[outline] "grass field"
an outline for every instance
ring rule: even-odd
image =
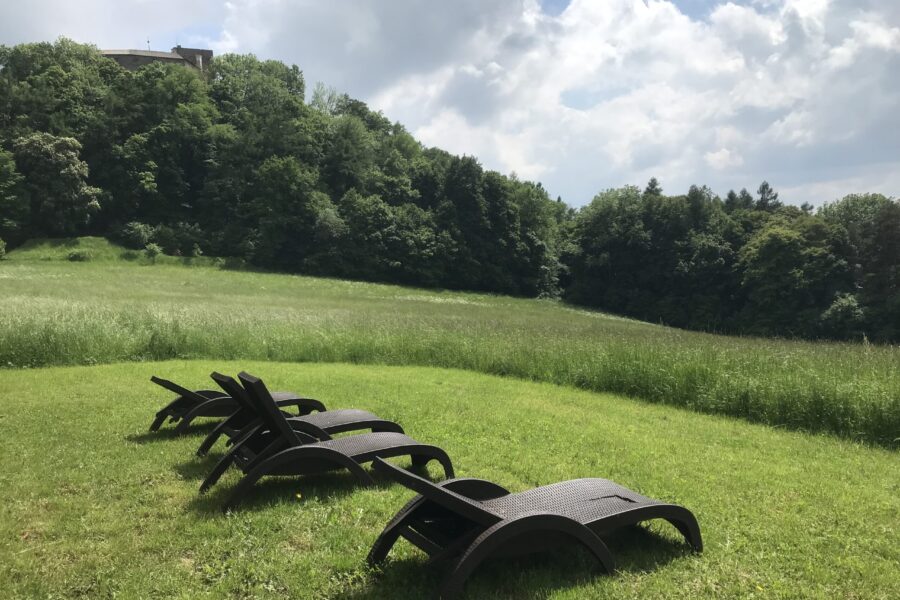
[[[271,386],[317,396],[333,407],[358,406],[400,421],[412,436],[445,447],[460,475],[488,478],[515,490],[581,476],[604,476],[650,496],[684,504],[697,514],[707,546],[701,555],[692,555],[667,523],[607,538],[621,568],[615,577],[600,575],[585,552],[575,549],[519,561],[501,560],[475,573],[467,597],[551,598],[900,598],[900,462],[896,453],[823,436],[811,436],[624,398],[456,370],[328,364],[231,363],[215,360],[0,371],[0,586],[4,597],[81,598],[181,597],[416,598],[434,594],[443,571],[403,541],[380,576],[363,568],[368,548],[393,512],[412,494],[382,479],[375,489],[355,489],[349,475],[264,481],[247,504],[225,517],[216,509],[238,477],[230,472],[209,497],[197,497],[198,483],[215,456],[202,460],[192,456],[204,427],[183,438],[145,432],[153,413],[167,401],[167,394],[146,380],[155,372],[201,387],[212,368],[233,372],[243,367],[264,376]]]
[[[11,253],[8,260],[0,262],[0,365],[13,368],[189,358],[250,359],[301,362],[340,362],[451,367],[604,391],[796,429],[829,433],[890,447],[900,444],[900,348],[739,338],[693,333],[567,307],[560,303],[465,293],[440,292],[354,282],[223,270],[211,259],[196,259],[190,269],[183,265],[191,260],[163,256],[155,266],[140,257],[123,260],[123,250],[94,237],[62,242],[37,243]],[[88,262],[68,262],[67,256],[80,248],[92,256]]]

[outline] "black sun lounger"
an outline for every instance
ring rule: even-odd
[[[410,456],[414,467],[422,467],[433,459],[440,462],[447,477],[453,477],[453,467],[448,455],[441,448],[420,443],[402,433],[394,432],[374,432],[346,436],[334,439],[320,428],[308,422],[308,417],[287,419],[279,409],[262,380],[242,372],[239,377],[251,402],[255,404],[264,422],[255,432],[238,440],[216,466],[200,487],[201,494],[215,483],[230,464],[235,464],[244,472],[244,476],[234,488],[222,510],[227,510],[235,505],[259,479],[265,476],[295,476],[317,474],[344,468],[350,471],[361,485],[371,485],[375,482],[361,465],[378,457]]]
[[[400,424],[382,419],[370,412],[356,409],[339,409],[320,412],[297,417],[281,411],[296,430],[310,434],[319,439],[327,439],[330,434],[368,429],[376,431],[404,433]],[[238,402],[240,408],[218,425],[210,432],[197,450],[197,456],[205,456],[220,436],[224,435],[233,443],[258,432],[266,432],[265,422],[255,404],[250,401],[244,388],[233,378],[213,371],[211,377],[227,394]]]
[[[684,507],[659,502],[640,495],[605,479],[578,479],[549,485],[518,493],[510,493],[500,486],[488,481],[466,478],[447,480],[437,484],[376,458],[373,466],[419,494],[403,507],[388,524],[373,546],[368,556],[369,565],[376,566],[382,563],[398,538],[402,537],[427,553],[432,560],[453,559],[454,563],[440,590],[440,598],[453,598],[462,592],[466,580],[482,561],[491,556],[536,552],[549,548],[563,540],[579,542],[589,549],[607,573],[614,573],[614,562],[610,552],[598,534],[644,521],[661,518],[674,525],[696,552],[702,550],[702,540],[698,524],[692,513]]]
[[[196,417],[227,417],[239,409],[238,402],[222,391],[208,390],[190,390],[168,380],[153,376],[150,381],[178,395],[177,397],[157,413],[150,427],[150,431],[157,431],[166,419],[170,417],[170,422],[178,423],[175,429],[176,433],[184,433]],[[317,400],[302,397],[290,392],[273,392],[273,397],[280,407],[296,406],[299,415],[307,414],[313,411],[325,411],[325,406]]]

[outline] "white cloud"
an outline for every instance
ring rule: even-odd
[[[825,202],[838,199],[848,194],[863,191],[896,196],[900,186],[900,160],[883,164],[870,165],[858,168],[854,174],[846,177],[824,178],[794,186],[781,188],[780,193],[793,199],[798,203],[807,202]]]
[[[879,50],[896,52],[900,51],[900,27],[888,27],[881,23],[873,20],[869,21],[860,20],[849,23],[854,35],[845,39],[839,46],[835,46],[829,49],[826,64],[833,69],[841,69],[851,67],[858,58],[861,51],[867,48],[871,48]]]
[[[324,3],[316,0],[202,0],[185,6],[166,0],[89,0],[75,8],[61,0],[38,0],[0,6],[0,42],[10,43],[36,37],[51,39],[61,34],[104,45],[139,45],[149,30],[158,37],[201,28],[216,51],[250,52],[299,64],[310,83],[321,80],[366,101],[407,126],[425,142],[481,158],[487,167],[541,178],[548,189],[576,205],[588,201],[597,190],[658,177],[670,194],[685,191],[691,183],[708,184],[722,194],[730,187],[754,189],[767,178],[787,201],[821,203],[850,188],[900,194],[893,157],[900,156],[900,79],[900,2],[889,0],[731,0],[689,17],[675,0],[573,0],[557,17],[543,12],[537,0],[459,0],[454,2],[351,0]]]
[[[742,165],[744,160],[740,155],[726,148],[722,148],[714,152],[708,152],[703,156],[709,166],[717,170],[721,170]]]

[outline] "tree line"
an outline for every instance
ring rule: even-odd
[[[818,208],[785,205],[765,181],[753,195],[745,189],[720,198],[703,186],[692,186],[685,195],[665,195],[655,178],[643,189],[628,187],[601,192],[586,206],[575,211],[538,184],[484,169],[476,159],[421,145],[405,129],[359,101],[318,84],[308,96],[300,68],[247,55],[220,55],[204,73],[176,65],[153,64],[130,73],[92,47],[62,40],[0,48],[0,249],[37,237],[104,235],[133,248],[160,248],[168,254],[228,256],[258,267],[292,272],[530,296],[553,297],[674,326],[735,333],[891,341],[900,340],[900,202],[878,194],[851,195]]]

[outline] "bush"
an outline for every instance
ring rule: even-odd
[[[6,244],[4,240],[0,238],[0,260],[1,260],[5,259],[6,253]]]
[[[89,251],[85,250],[76,250],[71,252],[67,256],[67,260],[74,262],[86,262],[92,260],[93,256]]]
[[[150,243],[145,246],[144,252],[145,256],[149,259],[151,263],[155,263],[156,259],[162,252],[162,250],[160,246],[154,243]]]
[[[825,336],[837,339],[860,338],[862,331],[862,325],[865,320],[865,311],[860,306],[855,296],[851,294],[838,294],[831,306],[822,313],[820,320],[822,330]]]
[[[157,243],[166,254],[177,256],[191,256],[194,248],[205,242],[205,235],[199,225],[181,222],[170,225],[160,225],[155,231],[153,241]]]
[[[129,222],[120,230],[117,237],[122,244],[128,248],[135,249],[140,249],[145,248],[147,244],[151,242],[156,232],[156,228],[150,225],[139,222]]]

